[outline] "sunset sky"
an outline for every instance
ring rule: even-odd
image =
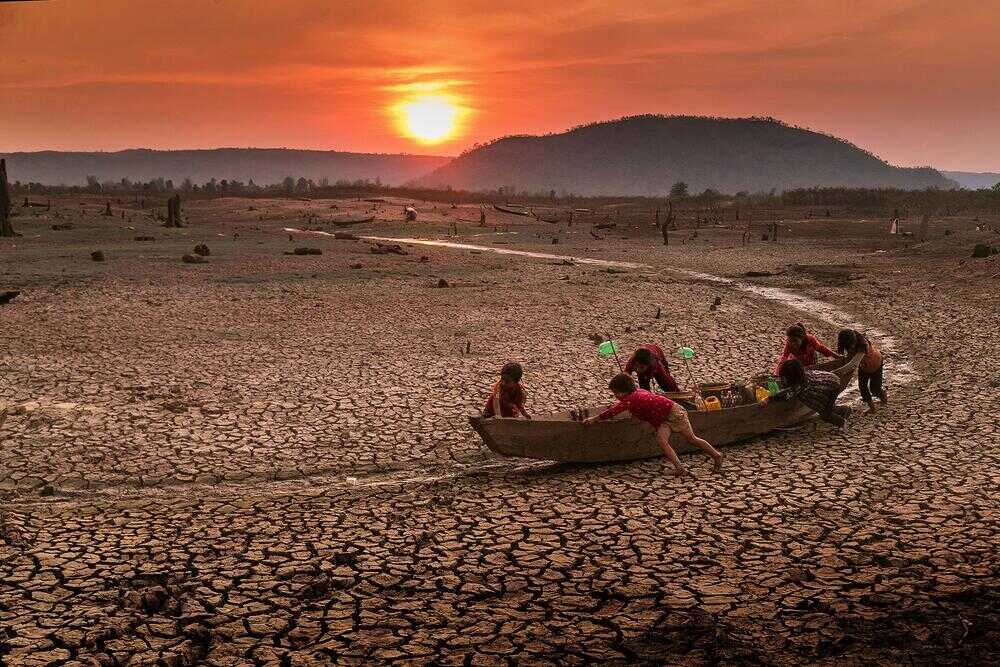
[[[1000,2],[979,0],[791,2],[736,0],[637,2],[564,1],[560,2],[478,1],[341,2],[278,0],[152,1],[118,0],[0,3],[0,151],[273,146],[361,151],[454,154],[474,144],[507,134],[557,132],[581,123],[643,113],[769,116],[841,136],[895,163],[952,169],[1000,171]],[[425,132],[440,142],[423,144],[407,133],[404,116],[414,110],[435,114]]]

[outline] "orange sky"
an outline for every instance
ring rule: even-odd
[[[1000,3],[993,0],[786,1],[738,0],[600,2],[596,0],[456,2],[447,0],[340,2],[312,0],[55,0],[47,2],[0,4],[0,151],[52,149],[82,150],[154,147],[280,146],[377,152],[457,153],[472,144],[506,134],[559,131],[580,123],[638,113],[764,115],[842,136],[897,164],[1000,171],[1000,50],[996,45]],[[388,109],[427,84],[461,98],[469,110],[462,133],[453,140],[427,148],[401,136]]]

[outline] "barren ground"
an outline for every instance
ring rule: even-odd
[[[24,210],[12,220],[21,238],[0,240],[0,289],[23,293],[0,310],[0,402],[10,413],[0,427],[0,664],[108,664],[537,663],[824,664],[995,664],[1000,658],[1000,482],[998,257],[973,260],[972,245],[1000,239],[967,217],[938,220],[927,243],[885,235],[883,221],[789,219],[778,243],[741,244],[739,231],[716,227],[676,232],[665,249],[647,228],[620,227],[598,241],[584,225],[549,224],[493,211],[480,228],[478,208],[419,203],[420,222],[404,225],[399,204],[379,205],[376,222],[349,229],[356,234],[448,238],[465,243],[643,263],[649,267],[627,270],[466,250],[404,245],[405,255],[371,253],[371,243],[282,231],[327,226],[332,215],[363,214],[372,204],[355,201],[218,200],[186,203],[187,228],[168,231],[130,203],[103,217],[103,199],[54,198],[52,211]],[[671,271],[677,267],[744,280],[817,298],[894,337],[897,349],[886,370],[891,405],[875,414],[856,414],[845,433],[813,425],[728,448],[725,475],[711,476],[706,462],[688,457],[697,480],[671,479],[662,460],[589,467],[500,459],[484,448],[466,424],[505,360],[522,361],[531,407],[536,414],[605,399],[612,364],[598,358],[591,336],[610,333],[628,349],[641,342],[695,346],[697,379],[739,379],[773,364],[785,325],[800,319],[830,343],[838,327],[774,301]],[[893,364],[911,363],[920,381],[895,383]],[[200,242],[212,251],[204,265],[180,262]],[[320,248],[323,255],[285,255],[301,245]],[[777,274],[745,280],[747,270]]]

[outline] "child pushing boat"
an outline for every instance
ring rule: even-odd
[[[790,359],[781,364],[778,374],[790,396],[818,414],[822,420],[840,428],[844,427],[846,421],[845,417],[850,414],[850,408],[837,406],[836,401],[841,389],[841,379],[834,373],[818,370],[806,370],[798,359]]]
[[[879,398],[881,404],[888,404],[888,398],[883,386],[884,360],[877,346],[865,335],[858,331],[850,329],[844,329],[839,332],[838,339],[838,353],[850,356],[860,353],[864,355],[859,365],[857,377],[859,390],[862,398],[871,412],[875,410],[873,395]]]
[[[654,344],[648,344],[640,347],[634,352],[626,364],[624,371],[627,374],[635,373],[638,379],[639,388],[651,392],[651,381],[655,379],[661,390],[667,392],[678,392],[679,388],[670,371],[668,362],[662,348]]]
[[[674,474],[681,476],[692,474],[682,466],[676,453],[669,443],[670,434],[675,431],[693,445],[697,447],[714,460],[714,472],[721,471],[723,456],[709,442],[697,436],[694,432],[684,408],[668,398],[637,387],[631,375],[622,373],[613,377],[608,386],[619,402],[597,415],[584,420],[583,424],[592,424],[598,421],[609,419],[616,415],[627,411],[634,417],[649,424],[653,427],[659,445],[664,455],[670,460],[674,467]]]
[[[786,342],[782,353],[775,367],[776,374],[784,362],[791,359],[797,360],[804,366],[810,366],[816,363],[818,353],[826,357],[840,358],[837,354],[823,343],[814,335],[808,332],[802,323],[796,323],[786,329]]]

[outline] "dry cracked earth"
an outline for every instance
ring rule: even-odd
[[[488,227],[478,227],[478,209],[421,203],[421,222],[404,227],[400,206],[380,205],[378,222],[352,230],[359,234],[445,238],[474,244],[643,263],[644,269],[611,269],[572,262],[412,245],[401,255],[371,253],[372,243],[282,231],[323,226],[330,202],[219,200],[189,203],[187,229],[164,230],[133,203],[102,217],[103,201],[63,198],[49,212],[23,210],[13,223],[24,236],[0,244],[0,289],[23,292],[0,312],[0,488],[0,663],[12,665],[472,664],[996,664],[1000,656],[1000,458],[997,260],[970,258],[973,243],[998,238],[968,218],[936,222],[929,243],[884,236],[882,224],[852,220],[788,222],[781,243],[741,245],[740,232],[720,227],[678,232],[664,249],[645,226],[595,240],[586,228],[550,225],[490,211]],[[531,411],[542,413],[602,400],[613,363],[597,357],[593,337],[611,334],[627,348],[643,342],[696,347],[695,379],[742,379],[774,362],[785,324],[800,320],[832,342],[835,324],[740,290],[689,278],[678,267],[740,279],[749,270],[773,275],[744,280],[817,298],[894,337],[896,351],[887,368],[891,404],[871,415],[857,411],[846,432],[814,424],[728,448],[725,474],[712,476],[703,460],[688,458],[697,479],[674,480],[659,460],[598,467],[501,459],[485,449],[467,426],[505,360],[522,361]],[[180,263],[197,242],[212,250],[205,264]],[[906,384],[893,381],[893,367],[909,363],[920,378]],[[285,255],[299,245],[317,247],[323,255]],[[338,210],[364,211],[371,204],[341,201]]]

